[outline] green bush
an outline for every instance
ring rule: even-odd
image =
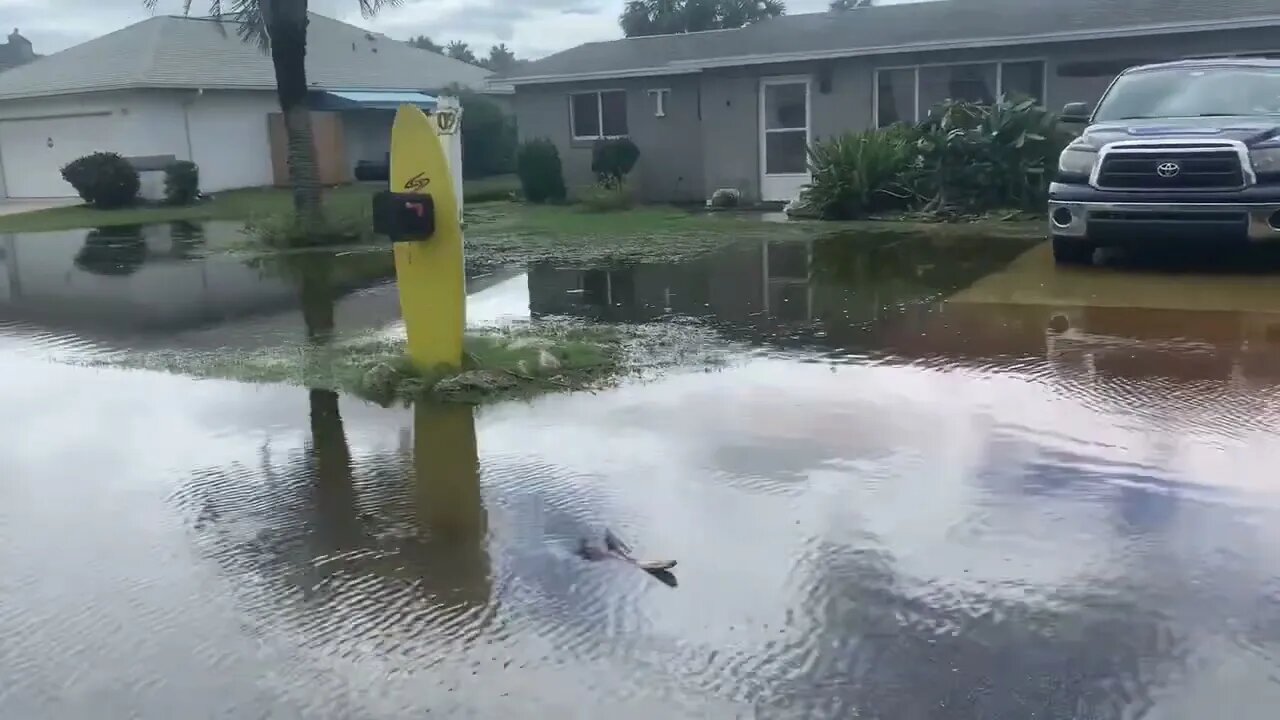
[[[869,213],[906,206],[913,196],[903,181],[912,164],[913,148],[906,135],[897,131],[866,131],[846,133],[826,141],[815,142],[808,150],[812,182],[802,191],[801,202],[826,219],[846,220],[862,217]]]
[[[534,139],[521,145],[517,158],[517,169],[524,197],[529,201],[535,203],[560,202],[564,200],[567,194],[560,156],[554,143],[547,139]]]
[[[629,209],[635,206],[635,199],[630,189],[622,185],[607,187],[603,185],[589,187],[579,198],[579,201],[586,210],[594,212],[609,212]]]
[[[188,205],[194,202],[199,195],[199,170],[197,165],[189,161],[177,161],[168,165],[165,170],[165,181],[164,186],[166,202],[171,205]]]
[[[591,169],[600,184],[608,189],[620,187],[639,159],[640,150],[629,138],[600,139],[594,144]]]
[[[924,209],[936,212],[951,210],[972,211],[1003,207],[1042,208],[1047,199],[1048,185],[1056,168],[1057,157],[1069,139],[1058,127],[1057,117],[1029,99],[1013,101],[1003,99],[992,105],[950,101],[938,105],[918,128],[916,191],[929,199]]]
[[[463,111],[461,119],[463,163],[464,174],[467,179],[479,178],[512,173],[515,168],[515,157],[518,143],[515,119],[503,112],[502,107],[492,100],[474,92],[463,92],[460,97]]]
[[[96,152],[68,163],[61,170],[62,177],[75,188],[80,197],[92,206],[103,209],[119,208],[135,203],[140,187],[140,178],[135,168],[119,154],[111,152]]]

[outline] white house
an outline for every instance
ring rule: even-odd
[[[239,39],[234,24],[219,19],[158,16],[0,74],[0,198],[55,198],[76,196],[60,175],[62,165],[94,151],[112,151],[134,159],[189,159],[200,166],[202,190],[211,191],[272,184],[274,178],[270,117],[279,112],[271,60],[260,49]],[[435,92],[454,84],[483,91],[490,71],[313,13],[309,27],[307,70],[313,110],[333,112],[329,140],[350,170],[359,160],[384,161],[388,148],[394,109],[405,101],[429,109],[436,107]]]

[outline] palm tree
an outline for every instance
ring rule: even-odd
[[[491,70],[497,73],[502,73],[510,69],[514,65],[516,60],[514,53],[503,43],[497,45],[491,46],[488,57],[484,64]]]
[[[874,7],[874,0],[832,0],[829,4],[829,10],[834,11],[850,10],[857,8]]]
[[[707,30],[736,28],[761,20],[785,14],[785,3],[781,0],[629,0],[619,18],[619,23],[627,37],[692,32]]]
[[[476,64],[477,60],[474,54],[467,43],[460,41],[452,41],[445,48],[447,56],[454,59],[473,64]]]
[[[226,18],[238,27],[238,36],[244,41],[254,43],[269,54],[274,65],[277,93],[284,120],[288,145],[287,157],[295,211],[304,223],[314,226],[322,220],[322,193],[318,175],[308,98],[308,85],[305,66],[308,18],[308,0],[209,0],[209,15]],[[402,0],[356,0],[364,17],[369,18],[384,7],[398,5]],[[159,0],[141,0],[149,10],[154,10]],[[195,0],[184,0],[184,14],[189,14]]]

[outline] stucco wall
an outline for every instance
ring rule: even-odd
[[[271,154],[267,118],[270,113],[280,111],[275,93],[266,91],[209,91],[196,98],[193,93],[179,94],[180,98],[190,103],[185,108],[190,130],[190,157],[200,168],[201,189],[207,192],[272,184]],[[183,104],[177,102],[179,112],[183,112]]]
[[[701,201],[703,197],[701,134],[699,120],[699,83],[696,76],[669,76],[566,85],[546,85],[519,89],[513,99],[521,140],[548,138],[555,142],[560,152],[567,183],[576,190],[595,181],[590,170],[592,142],[573,141],[570,123],[570,93],[595,90],[625,90],[627,94],[627,117],[629,134],[642,153],[631,179],[632,184],[644,198],[654,201]],[[669,89],[664,117],[655,117],[655,100],[647,93],[651,89]]]
[[[811,138],[822,139],[847,130],[860,130],[874,126],[874,81],[876,68],[1005,60],[1043,60],[1046,64],[1046,103],[1055,110],[1070,102],[1096,102],[1114,76],[1081,77],[1064,75],[1074,62],[1106,60],[1161,61],[1180,57],[1271,50],[1280,52],[1280,35],[1273,29],[1262,28],[1129,39],[893,55],[705,70],[695,75],[518,87],[514,103],[522,139],[547,136],[557,143],[564,159],[567,180],[573,185],[591,182],[589,144],[575,145],[570,142],[568,94],[593,89],[627,89],[630,130],[642,151],[640,186],[647,200],[702,199],[719,187],[739,188],[749,202],[759,198],[760,168],[759,90],[761,78],[798,75],[811,77]],[[666,122],[653,118],[651,104],[644,90],[655,87],[672,87]],[[698,114],[685,113],[689,97],[695,99]],[[829,78],[829,87],[823,92],[823,77]]]

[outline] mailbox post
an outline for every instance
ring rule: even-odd
[[[457,186],[439,134],[457,130],[456,117],[428,116],[415,106],[402,105],[397,112],[392,129],[389,190],[378,193],[373,200],[374,230],[393,241],[398,291],[411,360],[421,371],[461,368],[463,333],[465,322],[465,283],[462,235]]]

